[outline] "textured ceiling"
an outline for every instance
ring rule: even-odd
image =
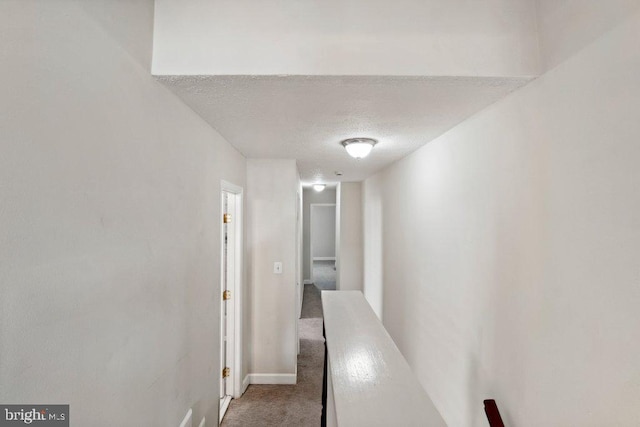
[[[419,148],[470,116],[528,82],[528,78],[446,77],[400,77],[268,76],[157,76],[159,80],[168,86],[233,145],[248,158],[283,158],[296,159],[303,182],[360,181]],[[370,137],[379,140],[371,155],[363,160],[351,159],[340,144],[341,140],[352,137]],[[343,171],[342,177],[335,176],[334,171]]]

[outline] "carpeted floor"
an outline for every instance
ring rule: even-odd
[[[320,292],[314,285],[305,285],[302,310],[302,317],[299,322],[300,348],[301,352],[298,356],[298,372],[296,385],[250,385],[244,395],[239,399],[232,400],[222,423],[222,427],[281,426],[319,426],[320,422],[322,406],[322,390],[324,355],[324,339],[322,335],[322,310]]]
[[[336,278],[335,261],[313,261],[313,282],[319,290],[336,290]]]

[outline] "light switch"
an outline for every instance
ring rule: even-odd
[[[282,262],[274,262],[274,266],[273,270],[274,274],[282,274]]]

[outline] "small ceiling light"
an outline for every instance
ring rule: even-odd
[[[336,176],[342,176],[343,174],[343,173],[339,171],[336,171],[334,172]]]
[[[315,184],[314,183],[313,188],[316,192],[321,192],[325,189],[326,185],[324,184]]]
[[[377,142],[375,139],[367,138],[353,138],[342,141],[341,143],[345,148],[349,155],[357,159],[361,159],[367,157],[370,153],[372,149]]]

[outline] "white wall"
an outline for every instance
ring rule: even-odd
[[[382,292],[375,276],[365,284],[366,294],[383,292],[383,319],[386,326],[450,427],[486,425],[481,400],[495,397],[507,426],[636,426],[640,417],[640,327],[640,295],[638,259],[640,252],[640,121],[640,50],[640,13],[537,80],[470,119],[365,183],[366,253],[365,271],[375,270],[380,237],[383,243]]]
[[[248,285],[251,291],[251,324],[252,347],[251,375],[285,375],[281,378],[295,379],[297,363],[297,348],[296,325],[298,316],[296,294],[296,212],[298,184],[298,174],[295,160],[249,159],[247,163],[247,231],[249,235],[247,242],[249,255],[248,278]],[[283,274],[273,274],[273,264],[278,261],[283,263]]]
[[[317,206],[311,206],[311,232],[312,238],[311,245],[312,255],[314,258],[335,258],[336,252],[336,235],[335,231],[336,225],[336,206]]]
[[[321,192],[317,192],[311,188],[303,188],[303,255],[303,273],[305,281],[311,281],[310,248],[310,205],[313,203],[336,203],[336,190],[328,188]]]
[[[358,182],[341,182],[338,187],[337,195],[338,205],[338,213],[336,223],[337,250],[336,251],[337,261],[336,265],[337,269],[336,290],[363,290],[363,243],[362,184]]]
[[[362,203],[363,239],[363,292],[370,305],[378,317],[382,320],[383,308],[383,242],[382,238],[383,230],[383,221],[384,216],[383,207],[382,180],[384,174],[376,174],[362,183]]]
[[[538,12],[538,21],[541,57],[541,65],[546,69],[552,68],[565,60],[595,40],[604,33],[610,30],[632,15],[640,9],[640,0],[536,0]]]
[[[532,0],[445,1],[441,0],[364,0],[308,2],[285,0],[275,3],[250,0],[192,0],[185,2],[170,0],[156,0],[153,73],[159,75],[417,75],[442,76],[531,76],[539,73],[535,4]]]
[[[0,266],[0,402],[70,403],[73,425],[110,426],[177,426],[189,408],[194,407],[194,420],[217,418],[219,369],[219,257],[220,179],[245,185],[245,159],[216,132],[149,74],[153,19],[153,2],[6,0],[0,3]]]

